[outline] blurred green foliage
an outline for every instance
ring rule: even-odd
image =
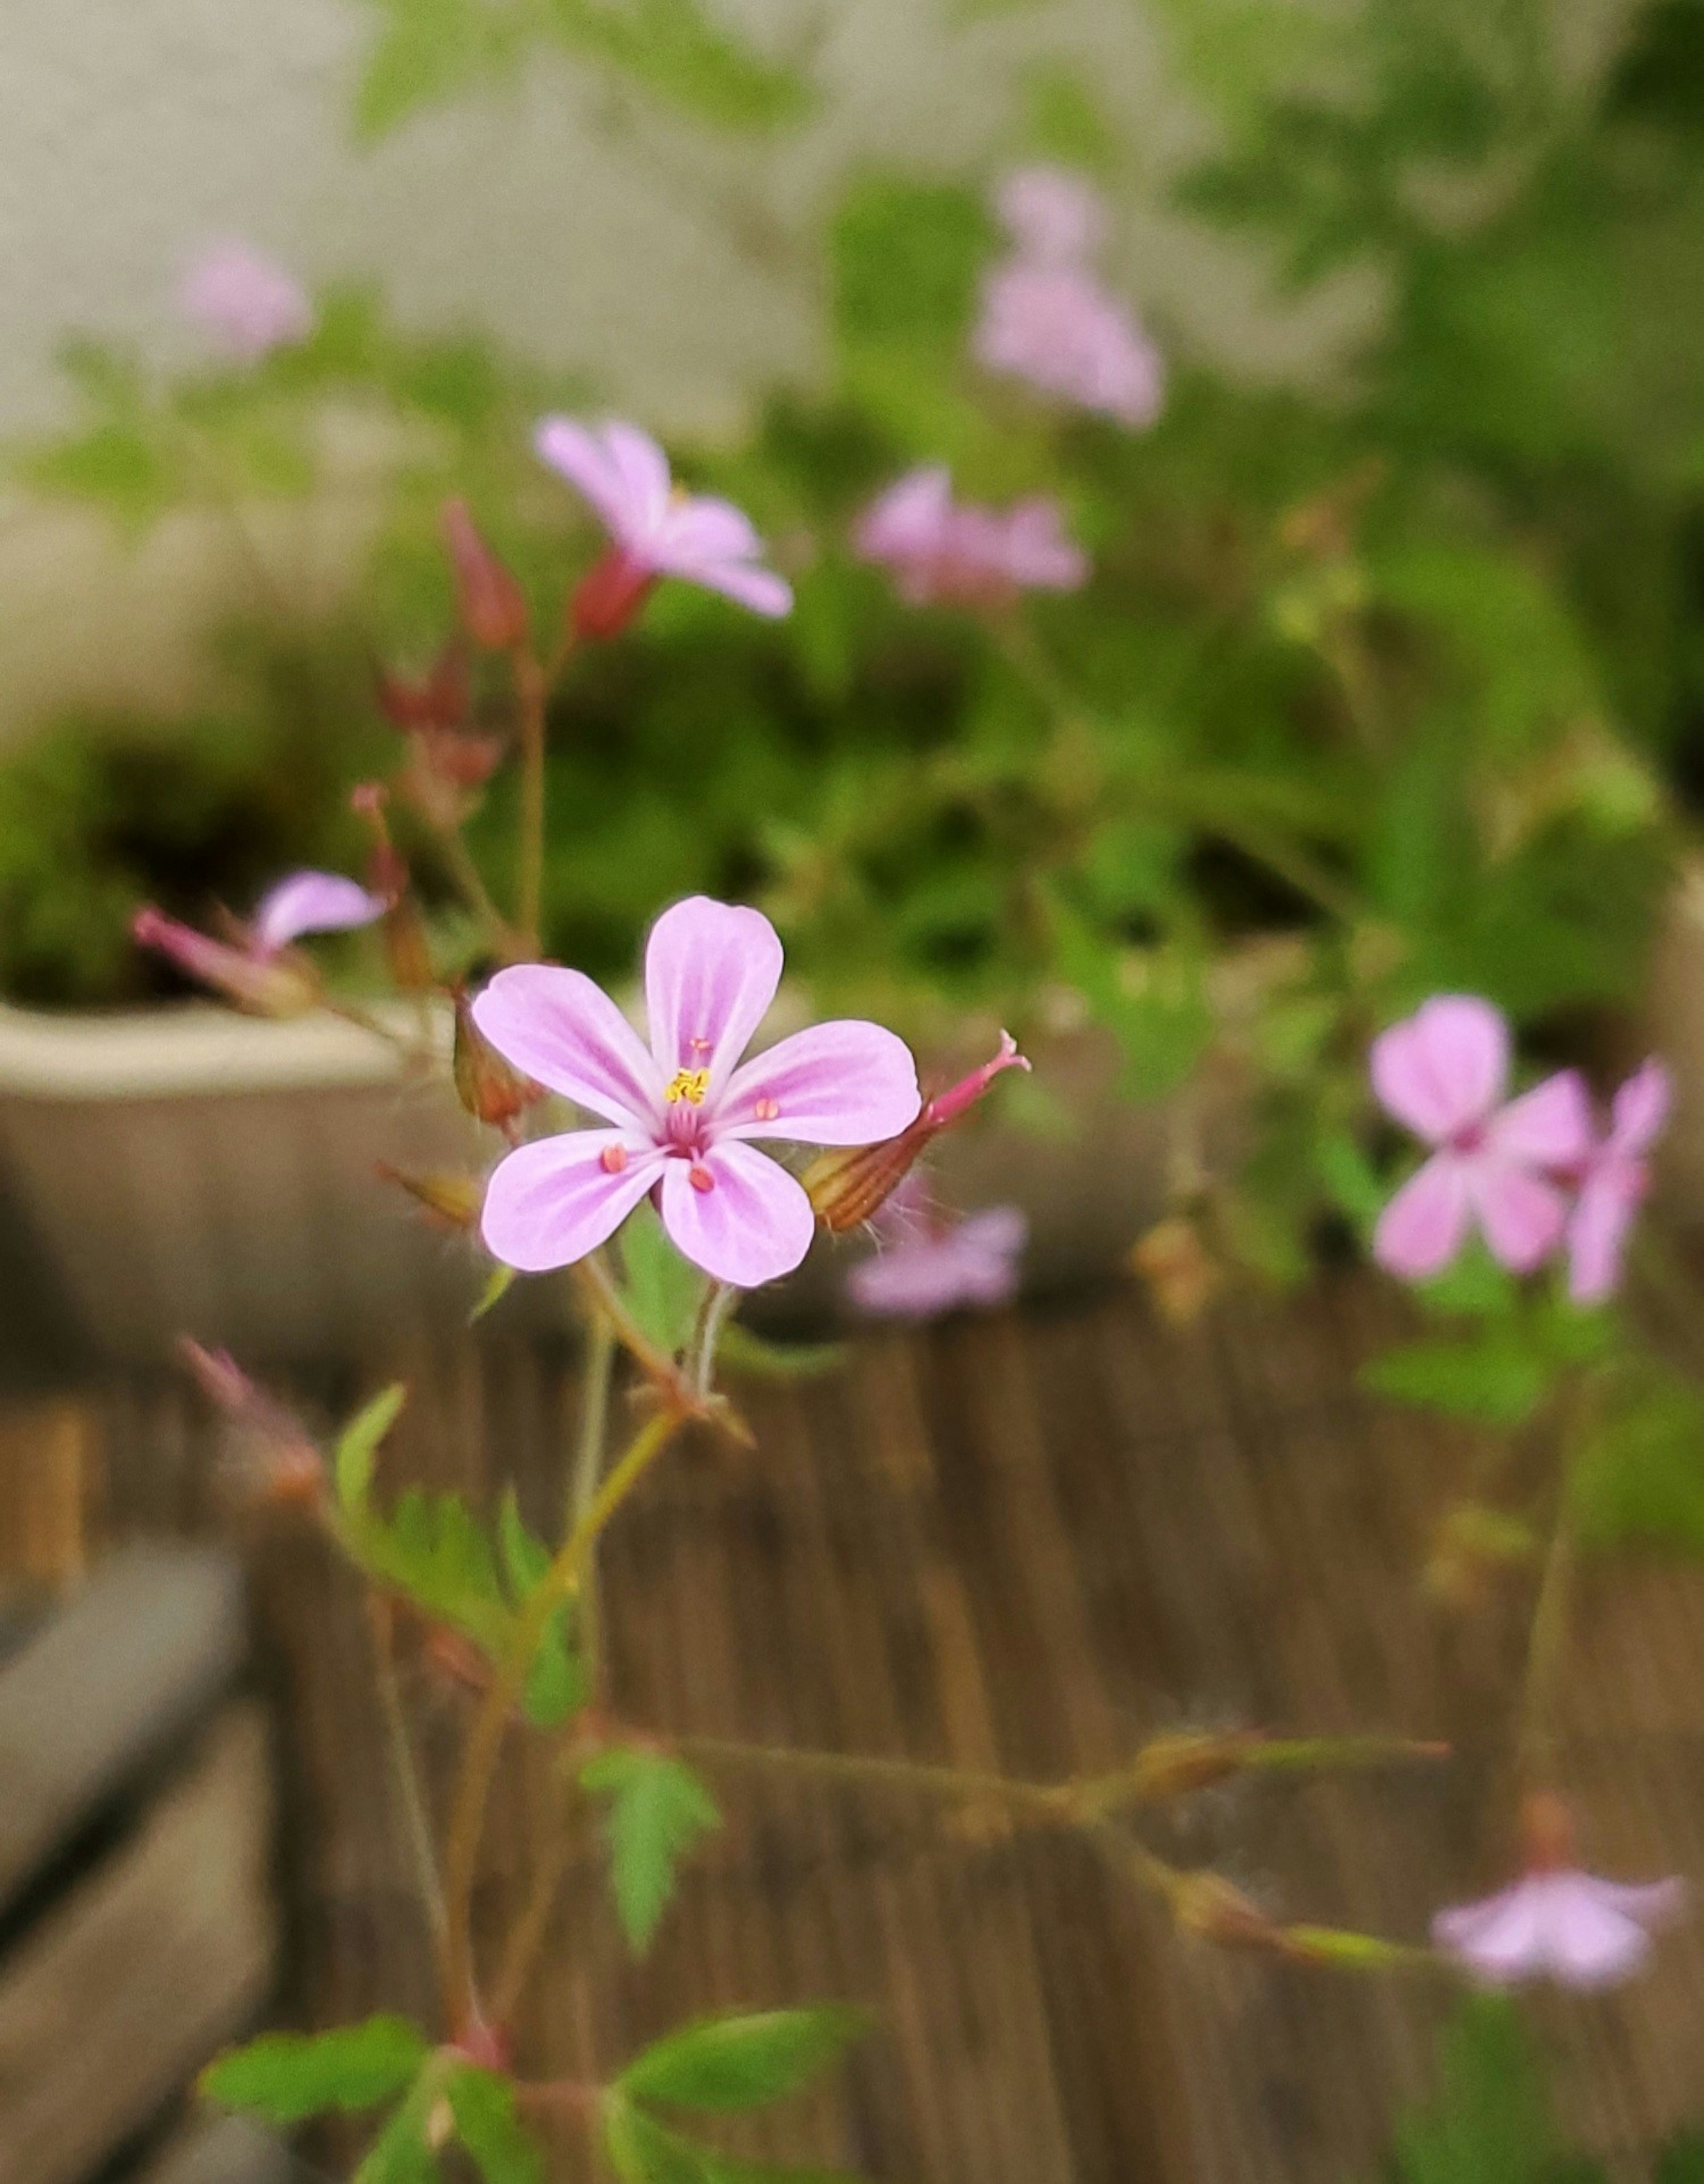
[[[1215,115],[1217,146],[1182,187],[1199,217],[1250,232],[1295,283],[1367,267],[1385,301],[1366,352],[1332,385],[1271,388],[1178,354],[1161,419],[1142,434],[1052,410],[976,371],[966,340],[996,236],[985,185],[875,169],[853,176],[822,227],[832,359],[816,387],[771,394],[740,444],[676,450],[682,475],[749,508],[797,587],[796,613],[771,626],[684,585],[663,585],[634,632],[574,662],[552,716],[547,922],[554,954],[619,979],[658,905],[693,888],[763,903],[823,1004],[879,1014],[927,1044],[973,1008],[1031,1029],[1070,994],[1111,1033],[1131,1098],[1171,1093],[1215,1050],[1244,1071],[1261,1128],[1220,1221],[1239,1254],[1278,1276],[1298,1271],[1321,1213],[1361,1222],[1378,1181],[1366,1162],[1362,1057],[1368,1029],[1435,988],[1484,991],[1543,1039],[1633,988],[1677,838],[1676,804],[1704,771],[1704,393],[1691,364],[1704,324],[1704,143],[1682,86],[1704,52],[1704,6],[1671,0],[1634,10],[1613,53],[1573,56],[1540,0],[1370,0],[1348,14],[1232,0],[1164,0],[1178,67]],[[24,464],[36,488],[97,503],[133,532],[189,502],[221,510],[257,572],[255,610],[226,667],[227,700],[186,732],[79,721],[47,735],[0,773],[0,984],[34,1000],[108,1000],[138,989],[125,913],[144,894],[189,916],[246,905],[280,865],[358,859],[342,792],[400,755],[370,699],[375,664],[422,669],[451,621],[437,510],[460,492],[550,627],[596,543],[586,511],[530,455],[530,424],[544,408],[584,408],[584,389],[520,367],[486,337],[429,341],[400,333],[367,294],[323,296],[315,335],[248,371],[198,373],[164,386],[107,350],[71,353],[83,421]],[[494,7],[486,0],[381,0],[361,101],[376,130],[550,43],[719,125],[784,121],[809,89],[714,27],[693,0]],[[902,469],[938,460],[971,499],[1054,493],[1094,566],[1080,594],[1036,597],[1004,622],[904,606],[847,543],[858,510]],[[267,599],[259,511],[292,508],[326,472],[329,422],[354,415],[387,454],[363,583],[337,631],[291,621]],[[1079,70],[1044,57],[1022,77],[1013,126],[1024,146],[1117,180],[1118,135]],[[470,836],[504,897],[514,783],[500,773]],[[446,898],[430,842],[406,841],[430,900]],[[466,969],[467,933],[444,920],[443,967]]]

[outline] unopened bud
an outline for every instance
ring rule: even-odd
[[[1008,1068],[1030,1069],[1008,1032],[1002,1031],[997,1056],[941,1094],[926,1101],[912,1123],[895,1137],[869,1146],[827,1151],[806,1168],[801,1179],[820,1223],[832,1234],[847,1234],[868,1222],[903,1180],[925,1147],[980,1100],[994,1078]]]
[[[459,612],[463,628],[476,644],[492,651],[511,651],[525,642],[530,621],[526,598],[518,582],[480,534],[465,501],[456,498],[445,504],[442,519],[443,533],[450,554],[457,587]]]
[[[543,1088],[513,1067],[479,1032],[464,991],[458,990],[454,996],[454,1028],[453,1054],[453,1078],[463,1108],[483,1123],[506,1129],[529,1107],[543,1097]]]
[[[1183,1215],[1172,1215],[1154,1224],[1138,1240],[1130,1253],[1130,1265],[1146,1284],[1156,1308],[1169,1323],[1183,1328],[1195,1323],[1223,1281],[1223,1268],[1209,1251],[1195,1222]]]
[[[474,810],[478,794],[501,760],[505,745],[499,737],[443,728],[419,730],[411,736],[408,762],[401,777],[402,792],[432,827],[443,832],[460,826]]]
[[[431,991],[436,981],[427,933],[412,894],[398,894],[384,916],[382,932],[387,962],[394,985],[403,994],[419,995]]]
[[[1261,1739],[1257,1732],[1240,1731],[1224,1734],[1183,1732],[1154,1738],[1142,1748],[1122,1783],[1133,1802],[1149,1802],[1186,1796],[1214,1785],[1241,1771]]]
[[[316,1007],[321,991],[317,975],[304,958],[289,950],[259,954],[220,941],[169,917],[151,905],[136,911],[131,928],[136,942],[163,955],[186,975],[220,994],[248,1013],[280,1019],[298,1017]]]
[[[394,726],[408,733],[459,729],[465,722],[471,700],[466,644],[458,638],[443,648],[426,677],[415,681],[381,669],[377,677],[377,694],[380,708]]]
[[[1287,1948],[1286,1930],[1272,1919],[1224,1876],[1207,1869],[1180,1875],[1170,1892],[1172,1912],[1180,1930],[1222,1945],[1283,1952]]]
[[[657,580],[656,572],[620,547],[611,546],[580,581],[568,607],[571,627],[576,638],[605,642],[622,633],[642,609]]]
[[[320,1449],[303,1423],[245,1374],[226,1351],[206,1349],[188,1337],[179,1338],[178,1355],[220,1416],[226,1436],[220,1462],[224,1479],[250,1505],[316,1510],[323,1504],[326,1488],[326,1468]]]
[[[471,1230],[478,1224],[484,1195],[478,1178],[451,1170],[404,1171],[381,1161],[376,1168],[381,1180],[394,1184],[409,1194],[437,1221],[456,1230]]]

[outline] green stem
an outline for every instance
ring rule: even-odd
[[[520,723],[521,754],[521,794],[519,827],[516,922],[521,938],[529,952],[536,955],[540,949],[545,823],[545,749],[547,686],[544,672],[532,652],[522,646],[512,655],[512,669]]]
[[[565,1536],[570,1536],[585,1517],[596,1496],[604,1463],[610,1387],[618,1339],[605,1314],[594,1311],[588,1322],[583,1372],[582,1408],[576,1451],[571,1476]],[[588,1554],[580,1589],[576,1617],[576,1636],[590,1688],[596,1690],[601,1657],[600,1607],[596,1552]]]
[[[723,1327],[743,1293],[735,1286],[723,1282],[716,1282],[708,1293],[701,1316],[693,1376],[693,1390],[701,1400],[710,1394],[720,1340]]]

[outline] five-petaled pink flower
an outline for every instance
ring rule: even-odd
[[[1650,1953],[1651,1931],[1677,1917],[1686,1900],[1684,1884],[1675,1877],[1646,1885],[1622,1885],[1575,1868],[1564,1866],[1531,1870],[1510,1886],[1483,1900],[1441,1910],[1432,1920],[1434,1942],[1486,1984],[1505,1986],[1548,1977],[1570,1987],[1590,1991],[1617,1985],[1640,1970]]]
[[[1595,1304],[1611,1294],[1618,1284],[1625,1236],[1646,1194],[1649,1179],[1646,1156],[1666,1121],[1671,1094],[1669,1075],[1662,1064],[1652,1058],[1623,1084],[1613,1098],[1609,1129],[1588,1151],[1578,1176],[1579,1195],[1568,1224],[1570,1295],[1579,1304]]]
[[[1511,1057],[1507,1022],[1491,1004],[1473,996],[1438,995],[1375,1040],[1370,1061],[1373,1089],[1388,1111],[1436,1150],[1384,1207],[1374,1235],[1374,1256],[1389,1270],[1411,1279],[1428,1279],[1448,1266],[1476,1223],[1495,1256],[1513,1271],[1529,1272],[1550,1254],[1563,1236],[1568,1203],[1551,1177],[1584,1159],[1590,1145],[1590,1109],[1584,1086],[1574,1072],[1558,1072],[1522,1096],[1503,1105]]]
[[[954,500],[948,469],[939,465],[911,471],[885,490],[863,514],[854,538],[861,557],[891,568],[902,596],[916,605],[938,601],[994,607],[1007,604],[1025,588],[1072,590],[1085,582],[1087,557],[1065,533],[1057,503],[1045,496],[1027,497],[1005,511]]]
[[[794,597],[787,581],[762,565],[763,543],[744,513],[723,499],[688,494],[672,483],[667,456],[654,440],[632,425],[615,421],[593,428],[563,416],[550,416],[538,425],[534,443],[540,459],[576,487],[601,517],[610,535],[611,548],[582,582],[573,603],[574,629],[583,638],[613,637],[633,618],[659,577],[671,575],[723,593],[761,616],[777,617],[789,612]]]
[[[749,1289],[789,1273],[806,1255],[816,1217],[801,1184],[751,1142],[754,1139],[853,1146],[902,1132],[918,1113],[921,1099],[911,1054],[894,1034],[870,1022],[824,1022],[789,1036],[743,1065],[740,1060],[776,994],[783,962],[780,939],[761,913],[694,896],[665,911],[652,929],[644,964],[649,1048],[595,983],[576,971],[533,964],[501,970],[472,1005],[479,1032],[518,1069],[610,1124],[544,1139],[512,1151],[491,1175],[482,1217],[483,1238],[498,1259],[529,1273],[577,1261],[607,1239],[643,1196],[653,1195],[669,1235],[683,1255],[720,1281]]]
[[[285,268],[246,242],[232,239],[207,247],[187,268],[179,289],[179,306],[185,315],[210,334],[231,357],[242,363],[256,363],[274,349],[303,341],[314,329],[314,308],[304,289]]]
[[[1055,170],[1026,170],[1007,178],[995,198],[1016,248],[987,276],[972,348],[978,360],[990,370],[1017,376],[1039,390],[1133,427],[1151,424],[1161,404],[1164,376],[1161,357],[1125,305],[1111,294],[1087,260],[1100,238],[1103,222],[1099,201],[1089,188]]]
[[[846,1284],[853,1301],[867,1313],[924,1319],[961,1307],[988,1307],[1009,1301],[1017,1286],[1019,1258],[1027,1240],[1027,1225],[1022,1210],[1008,1205],[988,1208],[954,1223],[934,1217],[925,1209],[915,1221],[909,1206],[897,1212],[892,1198],[877,1222],[885,1238],[883,1248],[850,1270]]]

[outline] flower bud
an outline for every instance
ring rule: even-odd
[[[1287,1948],[1286,1931],[1225,1877],[1209,1869],[1181,1874],[1171,1892],[1172,1909],[1179,1929],[1222,1945],[1284,1952]]]
[[[449,1170],[404,1171],[381,1161],[376,1171],[381,1179],[399,1186],[418,1201],[436,1221],[457,1230],[471,1231],[476,1226],[482,1206],[483,1189],[476,1177]]]
[[[806,1168],[801,1179],[821,1224],[832,1234],[848,1234],[870,1219],[906,1175],[926,1145],[980,1100],[996,1075],[1012,1067],[1028,1072],[1030,1065],[1008,1033],[1002,1031],[997,1056],[943,1093],[926,1101],[912,1123],[897,1136],[873,1145],[827,1151]]]
[[[517,580],[482,538],[464,500],[454,498],[444,505],[441,524],[454,568],[461,627],[475,644],[490,651],[510,651],[525,643],[530,621],[526,598]]]
[[[459,729],[465,722],[471,701],[466,645],[459,638],[443,647],[426,678],[416,682],[381,669],[378,674],[377,694],[380,709],[394,726],[407,733]]]
[[[393,900],[383,920],[382,934],[387,967],[395,986],[404,994],[418,995],[432,991],[436,980],[426,930],[412,894],[400,894]]]
[[[502,759],[504,745],[500,737],[434,727],[417,730],[410,736],[409,757],[399,783],[402,793],[431,825],[443,833],[460,826],[476,806],[478,794]]]
[[[544,1097],[543,1088],[513,1067],[482,1034],[474,1022],[465,993],[459,989],[454,995],[453,1077],[459,1098],[465,1110],[482,1123],[507,1130],[528,1107]]]
[[[641,610],[657,580],[656,572],[619,547],[610,547],[582,579],[571,600],[569,612],[572,632],[576,638],[591,641],[610,641],[626,628]]]
[[[221,1417],[226,1437],[220,1463],[225,1478],[250,1505],[293,1507],[318,1511],[327,1491],[326,1468],[320,1449],[304,1425],[287,1408],[261,1390],[225,1351],[209,1351],[186,1335],[177,1341],[180,1357]]]
[[[317,975],[303,957],[289,950],[267,954],[253,953],[213,939],[148,905],[138,910],[132,921],[132,935],[139,944],[162,954],[185,974],[217,992],[248,1013],[283,1020],[309,1012],[317,1005],[320,990]]]

